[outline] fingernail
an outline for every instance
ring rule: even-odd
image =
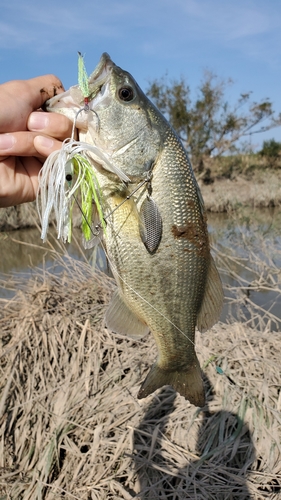
[[[33,112],[29,117],[28,124],[28,128],[31,130],[42,130],[46,128],[49,124],[49,118],[47,114],[39,112]]]
[[[0,149],[3,150],[7,150],[11,149],[14,145],[16,141],[15,137],[11,134],[7,134],[9,133],[5,134],[0,134]]]
[[[36,136],[36,142],[35,146],[40,146],[45,148],[50,149],[52,148],[54,144],[54,140],[53,140],[50,138],[42,136]]]
[[[51,149],[53,147],[54,143],[53,139],[50,139],[50,137],[45,137],[42,135],[37,135],[34,140],[35,141],[34,146],[35,144],[35,147],[39,146],[43,148]]]

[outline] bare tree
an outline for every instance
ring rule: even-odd
[[[212,72],[205,72],[203,79],[198,88],[196,99],[192,100],[190,89],[184,78],[168,82],[167,77],[153,81],[149,84],[148,95],[169,121],[179,135],[192,159],[194,166],[198,168],[206,156],[219,156],[226,152],[231,153],[239,151],[239,141],[249,135],[257,134],[281,125],[281,113],[276,116],[274,112],[272,103],[267,98],[259,102],[251,102],[251,92],[241,94],[236,103],[230,106],[225,97],[226,89],[233,81],[229,80],[220,80]]]

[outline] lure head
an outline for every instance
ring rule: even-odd
[[[104,53],[94,71],[89,78],[88,84],[89,92],[88,101],[89,111],[81,111],[77,117],[76,126],[79,130],[79,139],[94,145],[107,154],[111,161],[132,179],[142,179],[156,162],[162,148],[163,131],[167,130],[168,126],[166,121],[141,90],[131,75],[114,64],[108,54]],[[74,86],[64,93],[54,97],[46,103],[46,110],[64,114],[74,121],[76,113],[84,107],[84,96],[79,86]]]
[[[88,130],[88,115],[86,110],[76,118],[77,113],[83,110],[85,103],[85,97],[88,102],[93,98],[99,87],[103,85],[108,76],[108,70],[107,63],[109,62],[113,64],[108,54],[104,53],[101,57],[100,61],[90,78],[88,83],[89,95],[85,96],[81,87],[77,85],[70,87],[67,91],[55,96],[47,101],[44,106],[46,111],[59,113],[68,117],[71,121],[75,122],[76,127],[80,130]],[[96,82],[93,86],[90,82],[91,78]]]
[[[71,187],[73,182],[74,170],[73,160],[68,160],[65,165],[65,179],[69,187]]]

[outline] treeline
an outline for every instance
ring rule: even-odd
[[[251,97],[252,92],[241,94],[234,105],[229,104],[226,97],[226,91],[232,80],[221,80],[211,72],[205,72],[203,79],[197,90],[195,99],[191,94],[190,88],[184,78],[169,81],[167,77],[150,82],[147,93],[155,104],[166,117],[180,137],[188,152],[196,169],[203,170],[205,158],[253,152],[251,148],[252,136],[264,132],[281,125],[281,113],[275,113],[272,102],[267,98],[259,102],[252,102]],[[275,165],[281,154],[281,144],[273,139],[264,142],[259,153],[263,158],[267,158],[271,166]]]

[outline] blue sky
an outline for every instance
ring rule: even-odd
[[[268,97],[272,102],[276,111],[281,112],[281,4],[280,0],[174,0],[105,0],[82,0],[74,2],[64,0],[39,3],[34,0],[10,0],[1,5],[0,32],[0,81],[29,78],[46,73],[54,73],[61,78],[66,88],[77,83],[77,50],[85,55],[86,68],[90,74],[98,62],[102,52],[107,51],[115,63],[130,72],[144,90],[148,87],[148,82],[167,73],[170,78],[185,77],[194,95],[206,69],[225,79],[230,77],[234,83],[227,91],[228,99],[234,103],[241,93],[252,91],[252,100],[257,101]],[[253,144],[272,137],[281,142],[281,126],[262,136],[252,138]]]

